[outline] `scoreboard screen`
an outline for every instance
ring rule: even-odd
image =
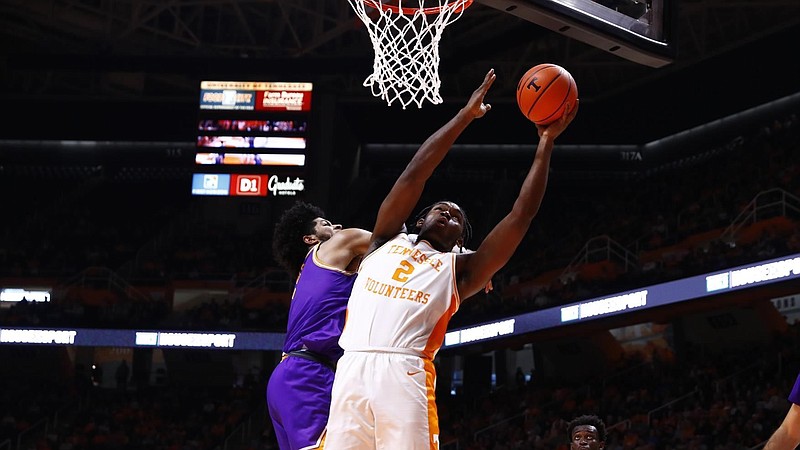
[[[238,196],[301,195],[305,185],[306,153],[309,145],[308,127],[312,101],[312,83],[302,82],[234,81],[201,81],[195,157],[191,191],[193,195]]]
[[[202,165],[256,165],[279,166],[296,166],[301,167],[305,165],[305,154],[299,154],[256,153],[224,153],[214,152],[204,153],[198,152],[195,156],[195,164]]]
[[[192,195],[217,196],[296,196],[301,195],[305,189],[305,180],[298,176],[294,177],[288,176],[248,174],[204,173],[194,173],[192,181]]]
[[[204,110],[282,111],[310,111],[311,101],[312,84],[301,82],[260,82],[238,81],[202,81],[201,88],[200,108]]]

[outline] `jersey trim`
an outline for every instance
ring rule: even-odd
[[[313,253],[312,257],[314,262],[318,267],[340,273],[347,276],[351,276],[356,274],[357,272],[348,271],[331,266],[322,261],[322,259],[318,256],[318,252],[319,248],[322,243],[317,243],[312,249]]]

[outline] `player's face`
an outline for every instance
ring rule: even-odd
[[[332,224],[329,220],[319,217],[314,220],[315,225],[314,230],[314,234],[319,241],[324,242],[331,238],[335,234],[343,228],[340,224]]]
[[[464,228],[464,216],[462,211],[457,204],[450,202],[442,202],[434,205],[425,217],[418,224],[420,230],[419,237],[428,241],[438,250],[443,251],[449,251],[459,240],[462,236]]]
[[[579,425],[574,428],[571,439],[570,450],[599,450],[604,448],[604,442],[600,440],[599,434],[595,426],[589,425]]]

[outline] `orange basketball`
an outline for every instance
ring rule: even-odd
[[[525,73],[520,80],[517,89],[517,102],[522,113],[530,120],[538,125],[546,125],[559,119],[563,114],[567,105],[574,106],[578,97],[577,86],[571,74],[564,68],[554,64],[545,63],[534,66]]]

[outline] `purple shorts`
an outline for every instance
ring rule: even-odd
[[[331,402],[331,391],[335,373],[323,364],[294,356],[289,356],[279,363],[270,377],[266,391],[268,409],[279,445],[281,450],[294,450],[304,448],[314,448],[321,443],[321,438],[326,426]]]

